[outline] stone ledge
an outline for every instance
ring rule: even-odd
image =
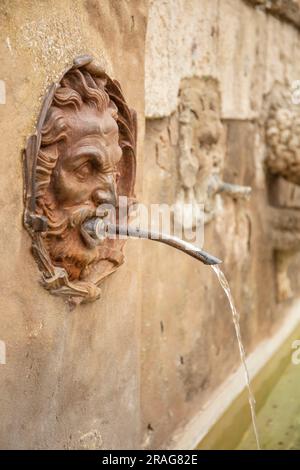
[[[300,0],[243,0],[247,3],[255,7],[260,7],[262,10],[290,23],[300,29]]]

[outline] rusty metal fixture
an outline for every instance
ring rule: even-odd
[[[150,239],[148,240],[157,241],[177,249],[198,260],[207,265],[221,264],[221,260],[193,245],[175,236],[168,235],[161,232],[155,232],[150,230],[146,230],[131,226],[123,226],[116,224],[106,223],[103,218],[93,218],[88,220],[83,224],[85,229],[95,241],[95,243],[101,243],[106,237],[117,236],[121,236],[131,238]]]
[[[66,296],[71,304],[92,301],[100,296],[100,284],[103,279],[117,269],[123,262],[123,248],[125,241],[118,239],[106,239],[100,244],[95,244],[82,227],[85,220],[97,215],[97,208],[102,204],[116,204],[116,198],[120,195],[125,196],[133,202],[136,164],[136,114],[127,105],[118,82],[110,78],[91,56],[81,56],[76,58],[57,83],[52,84],[44,99],[38,120],[35,133],[29,137],[24,154],[24,177],[25,181],[24,202],[24,224],[32,239],[32,251],[42,273],[42,285],[53,294]]]

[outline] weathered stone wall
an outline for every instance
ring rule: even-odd
[[[268,14],[269,9],[255,8],[242,0],[167,0],[153,0],[150,4],[146,45],[146,146],[144,168],[144,201],[174,203],[182,182],[180,136],[181,87],[185,80],[207,80],[207,100],[211,89],[210,82],[215,81],[220,91],[221,105],[220,117],[225,135],[222,149],[224,161],[223,181],[252,187],[252,195],[249,202],[222,194],[220,209],[205,227],[205,248],[223,260],[223,269],[228,277],[241,317],[242,336],[248,354],[263,339],[271,336],[283,319],[283,309],[290,304],[281,300],[290,296],[290,280],[294,289],[294,297],[299,293],[299,285],[293,272],[299,267],[298,238],[295,243],[297,250],[273,252],[270,206],[264,160],[267,153],[265,134],[268,97],[277,82],[287,91],[291,106],[291,83],[300,77],[299,59],[300,37],[298,29],[284,18]],[[240,362],[230,312],[221,289],[210,269],[177,253],[170,253],[167,247],[146,246],[143,261],[143,298],[142,409],[144,445],[155,448],[171,441],[173,433],[206,405],[212,393]],[[299,189],[295,186],[286,188],[287,183],[281,180],[281,198],[288,202],[293,188],[293,203],[289,202],[287,206],[299,207]],[[214,113],[205,113],[206,103],[202,102],[207,128],[215,122]],[[204,155],[200,167],[195,170],[199,179],[207,166]],[[212,151],[199,139],[200,150],[209,155]],[[270,185],[277,192],[279,182]],[[285,244],[281,236],[279,244]]]

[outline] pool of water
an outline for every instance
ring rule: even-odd
[[[262,449],[289,450],[293,450],[300,449],[300,365],[295,365],[290,362],[274,387],[269,394],[265,402],[257,414],[257,421],[261,445]],[[249,427],[243,436],[237,448],[241,450],[252,449],[256,449],[256,444],[251,427]]]
[[[279,450],[300,450],[300,365],[292,364],[292,345],[295,340],[300,338],[300,325],[290,336],[251,382],[256,400],[257,425],[261,447],[264,450],[270,449]],[[247,394],[245,389],[234,401],[199,444],[197,449],[227,450],[253,450],[257,448],[252,426]]]

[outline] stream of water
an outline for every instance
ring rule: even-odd
[[[250,407],[253,429],[255,437],[258,450],[261,450],[260,444],[255,410],[255,406],[256,402],[251,388],[250,382],[250,378],[248,369],[246,361],[246,356],[244,348],[242,341],[240,327],[239,319],[239,315],[236,309],[230,289],[228,282],[224,274],[218,265],[211,265],[212,268],[217,276],[218,280],[226,295],[230,304],[235,331],[238,343],[241,362],[244,370],[246,382],[248,393],[248,399]]]

